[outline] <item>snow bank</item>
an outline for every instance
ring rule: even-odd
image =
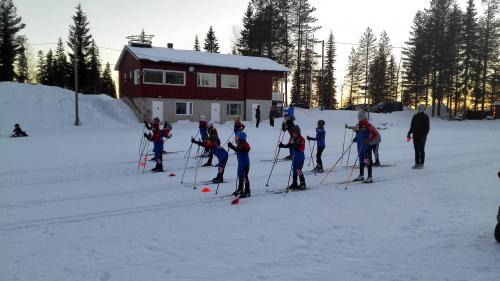
[[[74,128],[73,124],[75,119],[74,92],[57,87],[6,82],[1,82],[0,87],[0,134],[8,134],[12,131],[14,123],[20,123],[23,130],[30,132],[38,130],[57,130]],[[106,95],[85,95],[79,94],[79,116],[83,128],[111,128],[122,127],[133,124],[138,122],[133,112],[123,101],[112,98]]]

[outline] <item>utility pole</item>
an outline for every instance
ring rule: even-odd
[[[343,100],[344,85],[346,84],[342,83],[341,88],[341,95],[340,104],[340,108],[344,107],[343,106],[342,102]]]
[[[79,89],[78,88],[79,84],[78,77],[78,53],[77,55],[78,47],[78,43],[76,35],[76,29],[75,27],[74,34],[74,42],[75,40],[74,47],[74,76],[75,96],[75,120],[74,125],[76,126],[80,126],[81,124],[79,118],[78,93]]]

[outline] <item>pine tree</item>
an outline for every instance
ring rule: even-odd
[[[485,104],[487,93],[487,86],[491,69],[491,66],[496,64],[499,62],[500,38],[500,0],[482,0],[483,6],[485,7],[484,14],[482,18],[482,30],[481,34],[482,36],[481,41],[482,43],[479,54],[481,61],[481,110],[484,114],[485,108]]]
[[[237,43],[238,53],[245,56],[251,56],[256,55],[254,48],[254,23],[253,8],[251,2],[249,2],[244,16],[242,21],[243,23],[243,27],[240,33],[239,39]]]
[[[114,82],[111,75],[111,70],[109,62],[107,62],[105,67],[104,72],[103,71],[100,81],[101,79],[101,92],[110,96],[114,98],[116,98],[116,90]]]
[[[387,94],[386,96],[387,100],[392,101],[397,101],[398,97],[398,92],[397,94],[398,88],[398,66],[396,65],[396,61],[394,55],[392,54],[391,53],[388,63],[386,75],[386,82],[385,89],[387,90]]]
[[[328,40],[326,44],[326,57],[324,71],[322,79],[323,79],[323,90],[322,99],[322,103],[326,109],[335,109],[337,102],[335,98],[336,92],[335,68],[336,56],[336,51],[333,32],[330,32]]]
[[[42,84],[46,84],[47,82],[47,69],[45,59],[45,57],[42,51],[39,51],[37,55],[37,72],[36,77],[37,83]]]
[[[363,71],[364,71],[361,65],[361,61],[359,57],[359,53],[352,47],[348,59],[348,63],[345,78],[349,93],[347,105],[353,105],[358,98],[359,88],[362,79],[361,79]]]
[[[17,17],[17,10],[12,0],[0,0],[0,81],[13,81],[15,76],[14,69],[14,63],[16,55],[19,53],[19,40],[16,40],[16,35],[21,29],[25,28],[25,24],[22,21],[21,17]]]
[[[59,39],[55,53],[55,85],[60,87],[67,88],[71,88],[71,77],[69,76],[72,70],[72,66],[68,63],[63,43],[61,37]]]
[[[368,87],[369,77],[368,77],[370,65],[371,65],[375,57],[377,48],[375,47],[376,39],[374,34],[370,27],[368,27],[362,36],[359,41],[359,45],[358,50],[360,61],[360,66],[365,70],[363,81],[364,81],[363,85],[364,93],[364,103],[367,104],[368,102]]]
[[[388,70],[388,62],[391,51],[390,40],[386,32],[382,31],[378,45],[378,50],[374,59],[370,66],[369,76],[369,93],[373,104],[377,104],[383,101],[389,100],[389,90],[387,86],[388,82],[387,74]]]
[[[52,49],[49,49],[45,58],[45,66],[46,76],[45,74],[46,79],[44,84],[52,86],[55,85],[56,76],[55,61]]]
[[[16,80],[21,83],[23,83],[28,82],[29,76],[28,62],[26,44],[27,40],[25,36],[18,36],[18,42],[19,46],[18,55],[16,59]]]
[[[70,50],[69,54],[69,61],[74,64],[76,54],[76,60],[78,64],[78,70],[79,92],[86,93],[88,92],[89,84],[87,79],[88,75],[87,71],[89,68],[87,64],[90,47],[93,39],[89,33],[90,30],[88,26],[89,24],[86,14],[82,10],[80,3],[76,8],[76,13],[73,17],[73,25],[70,25],[68,40],[67,44]],[[74,68],[72,68],[71,77],[74,77]]]
[[[462,50],[461,54],[462,58],[462,68],[463,70],[461,75],[462,85],[462,95],[463,97],[464,111],[467,107],[467,102],[469,94],[471,90],[471,81],[473,67],[478,56],[478,39],[477,30],[478,32],[477,14],[474,2],[474,0],[468,0],[466,11],[463,21],[463,44],[460,49]],[[455,102],[459,102],[456,99]]]
[[[195,38],[193,50],[196,51],[201,51],[198,37],[196,34]]]
[[[92,39],[89,50],[89,54],[87,63],[88,67],[87,72],[87,80],[88,84],[87,93],[99,93],[100,89],[101,66],[99,51],[98,47]]]
[[[212,26],[210,26],[205,39],[204,50],[207,52],[215,53],[219,53],[219,46],[218,41],[213,30]]]

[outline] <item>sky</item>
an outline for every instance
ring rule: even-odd
[[[176,49],[193,49],[195,34],[202,44],[209,27],[212,26],[219,41],[221,53],[229,53],[234,27],[241,27],[241,22],[249,0],[139,0],[42,0],[13,0],[26,26],[20,33],[26,35],[35,53],[39,50],[46,51],[50,48],[54,48],[59,36],[66,42],[70,23],[75,12],[75,6],[80,3],[90,22],[90,31],[100,49],[103,66],[107,61],[114,67],[123,46],[127,43],[126,36],[139,34],[144,29],[146,33],[155,35],[153,39],[153,46],[166,47],[167,43],[173,43]],[[357,43],[367,27],[371,27],[378,38],[383,29],[387,32],[394,47],[401,47],[408,38],[413,18],[416,12],[429,6],[430,0],[309,0],[316,9],[314,16],[318,19],[317,24],[322,28],[315,34],[318,40],[327,40],[331,30],[337,42],[350,43]],[[337,44],[336,70],[337,86],[340,87],[344,76],[351,45],[345,44]],[[394,54],[399,63],[400,48],[393,48]],[[467,0],[457,0],[464,11]],[[477,9],[481,10],[480,0],[475,0]],[[321,45],[317,44],[316,51],[321,53]]]

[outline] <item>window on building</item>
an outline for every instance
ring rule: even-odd
[[[212,73],[198,73],[197,78],[198,76],[197,86],[200,87],[211,87],[215,88],[216,86],[216,74]]]
[[[185,84],[185,72],[171,71],[165,71],[165,83],[168,85],[175,85],[184,86]]]
[[[227,114],[228,116],[237,115],[241,115],[241,104],[227,104]]]
[[[221,88],[228,88],[237,89],[238,87],[238,76],[236,75],[221,75]]]
[[[193,113],[193,103],[191,102],[176,102],[176,115],[192,115]]]
[[[143,82],[146,84],[163,84],[163,71],[153,70],[144,70]]]
[[[134,71],[134,85],[139,85],[140,83],[140,69],[139,71],[138,69]]]

